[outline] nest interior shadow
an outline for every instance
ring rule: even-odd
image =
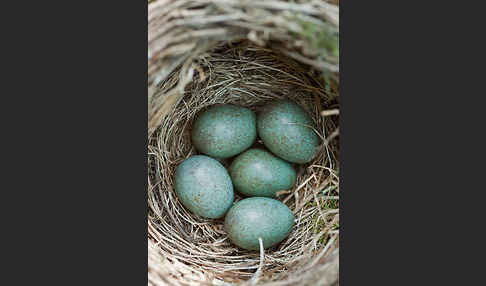
[[[156,94],[162,96],[178,90],[178,96],[172,96],[172,101],[157,125],[149,134],[148,158],[149,188],[148,192],[149,264],[156,277],[151,277],[153,284],[159,278],[160,284],[181,285],[205,285],[217,285],[221,283],[257,283],[272,285],[295,285],[296,281],[317,279],[327,271],[334,271],[337,258],[339,221],[339,166],[338,155],[339,137],[335,135],[339,125],[337,116],[322,116],[323,111],[338,108],[337,87],[328,84],[312,66],[300,62],[274,49],[257,46],[245,39],[220,44],[195,57],[191,64],[194,73],[190,75],[190,79],[179,88],[186,75],[183,66],[174,70],[158,85]],[[223,227],[223,219],[215,220],[198,217],[185,209],[178,200],[173,188],[175,168],[185,159],[197,152],[191,144],[190,132],[195,116],[211,105],[229,103],[247,107],[258,113],[267,102],[287,97],[304,108],[312,117],[322,142],[318,155],[309,164],[295,165],[298,177],[296,185],[292,189],[282,191],[278,198],[292,210],[295,216],[295,224],[290,235],[278,245],[265,250],[262,261],[259,251],[249,251],[238,248],[229,241]],[[235,191],[235,202],[243,198]],[[222,163],[229,165],[231,158]],[[262,145],[258,138],[256,145]]]

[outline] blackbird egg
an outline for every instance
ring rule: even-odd
[[[270,197],[276,197],[276,192],[289,189],[295,185],[296,179],[296,171],[290,163],[280,158],[275,156],[269,152],[258,148],[252,148],[240,154],[234,159],[229,168],[229,172],[235,189],[240,193],[247,196]]]
[[[295,163],[306,163],[312,160],[318,152],[320,141],[318,135],[313,131],[314,123],[309,114],[301,107],[292,101],[288,100],[279,100],[269,104],[258,114],[257,125],[258,134],[268,149],[273,153],[283,159]]]
[[[238,154],[247,149],[253,144],[257,136],[256,125],[256,116],[253,111],[245,107],[228,104],[214,105],[198,116],[193,125],[191,136],[192,142],[196,149],[200,152],[215,158],[228,158]]]
[[[289,235],[294,224],[294,216],[292,212],[286,205],[279,201],[274,199],[263,197],[250,197],[237,202],[226,214],[224,226],[229,238],[231,242],[240,247],[249,250],[259,250],[259,236],[262,240],[264,248],[268,248],[276,245],[283,240]]]
[[[224,216],[233,203],[234,197],[233,185],[230,177],[223,165],[216,160],[210,157],[202,155],[193,155],[181,163],[176,169],[174,186],[177,196],[182,204],[193,213],[205,218],[220,218]]]

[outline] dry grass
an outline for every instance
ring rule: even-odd
[[[298,0],[294,1],[268,0],[264,1],[258,0],[157,0],[149,3],[148,20],[148,67],[149,133],[153,132],[172,105],[182,93],[185,86],[192,78],[193,73],[197,72],[191,63],[198,57],[219,43],[236,40],[247,39],[260,46],[265,46],[282,53],[287,57],[293,58],[317,70],[327,79],[337,79],[339,67],[339,38],[338,34],[339,10],[334,1],[316,0]],[[156,91],[162,82],[166,82],[176,69],[180,69],[179,78],[171,78],[170,81],[178,81],[176,89],[162,93]]]
[[[335,0],[149,0],[148,23],[148,118],[149,155],[148,202],[149,258],[148,265],[149,285],[226,285],[230,284],[251,285],[255,284],[276,285],[335,285],[338,271],[339,195],[338,159],[339,71],[338,27],[340,14]],[[296,217],[296,224],[290,236],[277,246],[259,253],[238,249],[227,240],[222,220],[202,219],[186,211],[177,200],[173,190],[173,175],[176,165],[195,152],[190,143],[189,132],[195,115],[210,105],[221,103],[233,103],[249,107],[257,112],[266,102],[286,96],[298,102],[313,116],[317,127],[316,131],[323,140],[321,151],[314,161],[298,168],[298,181],[294,188],[281,192],[279,198],[292,209]]]
[[[232,44],[218,45],[199,54],[172,71],[160,83],[154,94],[155,98],[164,96],[165,100],[157,105],[152,116],[154,127],[149,134],[149,177],[148,181],[149,217],[149,283],[156,285],[216,285],[228,283],[279,285],[311,285],[330,285],[336,282],[337,276],[339,207],[338,122],[337,114],[335,110],[338,106],[337,91],[326,85],[320,72],[315,72],[311,66],[302,64],[276,50],[256,46],[246,41],[240,41]],[[288,205],[295,215],[296,223],[289,237],[276,247],[266,250],[261,259],[261,253],[239,249],[229,242],[223,227],[223,220],[204,219],[190,213],[180,204],[173,190],[173,174],[178,164],[196,152],[190,142],[190,128],[197,113],[214,104],[231,103],[246,106],[257,112],[266,102],[283,97],[291,98],[305,108],[312,116],[318,128],[315,130],[323,140],[321,151],[311,163],[297,167],[298,179],[295,187],[280,194],[279,199]],[[242,199],[237,195],[236,200]]]

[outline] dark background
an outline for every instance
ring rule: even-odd
[[[16,3],[2,9],[2,96],[3,196],[1,200],[3,278],[17,285],[47,283],[51,285],[144,285],[147,281],[146,187],[147,69],[147,3],[143,1],[85,2]],[[483,134],[484,56],[482,9],[454,2],[341,1],[341,87],[340,137],[341,147],[341,248],[340,285],[476,285],[481,283],[482,263],[484,238],[481,232],[483,225],[483,168],[474,164],[483,162]]]

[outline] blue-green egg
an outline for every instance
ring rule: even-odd
[[[290,233],[294,224],[294,216],[292,212],[286,205],[279,201],[271,198],[261,197],[250,197],[237,202],[226,214],[224,226],[229,238],[231,242],[240,247],[249,250],[259,250],[259,244],[258,238],[261,236],[264,248],[268,248],[276,245],[285,239]]]
[[[258,134],[264,143],[265,147],[273,153],[283,159],[295,163],[306,163],[312,160],[319,151],[320,139],[313,129],[314,123],[310,115],[301,107],[292,101],[288,100],[278,100],[267,105],[259,114],[257,120],[257,126]]]
[[[203,155],[194,155],[183,161],[176,169],[175,176],[175,191],[181,203],[190,211],[195,214],[205,218],[222,218],[234,202],[234,192],[231,179],[227,171],[221,163],[210,157]]]
[[[280,158],[275,156],[269,152],[258,148],[251,148],[242,153],[235,158],[228,169],[235,189],[240,193],[247,196],[270,197],[276,197],[276,192],[289,189],[295,185],[296,179],[296,171],[290,163]]]
[[[193,125],[191,133],[192,143],[199,152],[215,158],[228,158],[238,154],[247,149],[253,144],[257,137],[256,124],[256,114],[251,110],[245,107],[227,104],[217,105],[211,107],[198,116]]]

